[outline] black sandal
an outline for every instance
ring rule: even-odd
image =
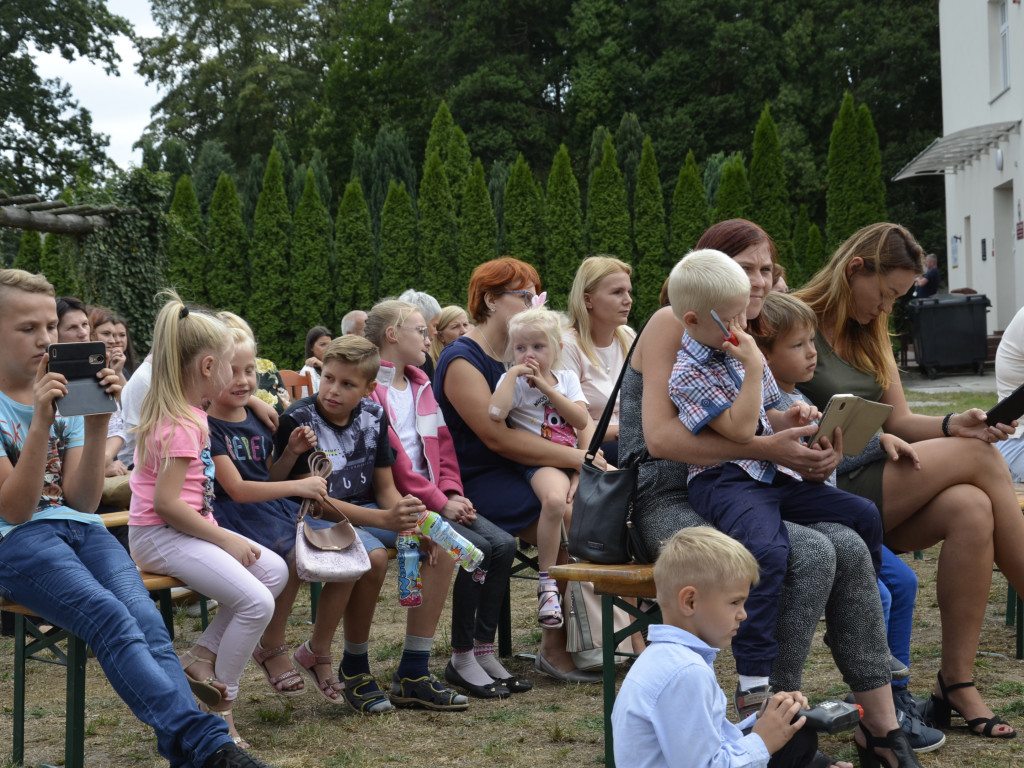
[[[974,681],[945,685],[940,671],[937,677],[942,697],[933,694],[925,707],[924,717],[932,727],[943,729],[949,729],[953,712],[965,720],[967,728],[972,734],[990,738],[1007,739],[1015,738],[1016,733],[1008,722],[997,716],[988,718],[980,717],[969,720],[954,706],[948,700],[949,692],[959,689],[975,687]],[[1012,728],[1009,732],[999,733],[993,733],[994,728],[1001,725]],[[974,730],[977,725],[985,725],[981,731]]]
[[[896,728],[881,737],[876,737],[868,731],[863,721],[859,721],[858,727],[865,737],[865,746],[855,742],[861,768],[878,768],[882,765],[886,768],[923,768],[911,746],[905,733],[901,728]],[[876,749],[887,749],[891,751],[896,760],[895,766],[886,758],[876,753]]]

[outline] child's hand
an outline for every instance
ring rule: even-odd
[[[893,435],[884,433],[878,437],[880,445],[892,461],[898,461],[901,455],[906,457],[911,460],[916,470],[920,470],[920,461],[915,449],[912,445]]]
[[[433,540],[425,536],[420,536],[419,546],[421,554],[421,563],[425,561],[428,566],[435,566],[437,562],[439,548]]]
[[[771,697],[751,730],[762,738],[769,753],[773,754],[783,747],[806,722],[806,717],[801,717],[793,723],[794,718],[806,704],[806,699],[801,693],[777,692]]]
[[[762,354],[753,337],[741,328],[738,321],[734,320],[730,322],[729,329],[735,336],[739,342],[736,346],[729,341],[724,341],[722,348],[727,354],[737,359],[747,368],[755,367],[762,364]]]
[[[781,419],[786,429],[791,428],[803,427],[814,422],[821,417],[820,411],[814,406],[810,404],[802,402],[795,402],[782,414]]]
[[[34,405],[33,420],[40,419],[47,428],[54,423],[56,412],[55,400],[67,395],[66,378],[61,374],[48,372],[48,356],[43,356],[38,367],[33,389],[33,401]]]
[[[221,547],[245,567],[251,566],[259,559],[261,552],[259,547],[241,536],[225,531],[228,535],[227,539],[221,543]]]
[[[105,392],[115,398],[119,395],[122,389],[119,373],[121,372],[110,367],[106,367],[97,372],[96,377],[101,387],[103,387]]]
[[[545,379],[538,364],[533,359],[528,359],[525,365],[529,367],[529,372],[525,376],[530,386],[535,388],[550,398],[555,388]]]
[[[536,366],[532,367],[528,362],[511,366],[508,370],[507,375],[516,378],[523,376],[528,376],[534,372]]]
[[[308,450],[312,450],[316,448],[317,442],[317,438],[315,433],[311,427],[307,426],[299,426],[289,436],[287,444],[287,449],[296,456],[300,456]]]
[[[457,495],[452,495],[438,513],[450,520],[460,523],[470,523],[476,519],[476,511],[472,504],[467,498]]]
[[[325,503],[328,495],[328,488],[326,479],[318,476],[310,476],[296,481],[298,485],[298,495],[303,498],[318,500]]]
[[[384,510],[384,524],[380,527],[401,532],[415,528],[421,516],[426,512],[426,508],[418,498],[407,494],[388,510]]]

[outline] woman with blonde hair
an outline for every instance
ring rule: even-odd
[[[435,364],[443,348],[460,336],[464,335],[473,327],[465,311],[461,306],[451,305],[443,308],[437,317],[437,320],[429,351],[429,355]]]
[[[600,420],[635,334],[626,324],[632,304],[630,275],[632,270],[629,264],[608,255],[595,255],[584,259],[578,269],[570,290],[568,306],[570,325],[563,338],[564,344],[563,353],[565,368],[579,376],[591,416],[595,422]],[[602,447],[606,460],[613,465],[617,464],[619,424],[619,409],[616,403]]]
[[[924,269],[923,250],[906,228],[888,222],[865,226],[840,245],[830,261],[795,295],[810,305],[817,317],[817,366],[813,380],[798,386],[820,409],[837,392],[850,393],[894,406],[882,429],[912,444],[921,463],[888,460],[886,455],[860,457],[858,468],[838,476],[839,487],[873,500],[882,514],[887,545],[899,551],[920,550],[943,541],[938,570],[937,594],[942,620],[943,649],[940,672],[926,713],[934,726],[948,729],[953,712],[962,716],[973,734],[997,738],[1012,738],[1016,733],[1008,723],[993,714],[973,685],[973,665],[990,589],[993,559],[1013,587],[1024,590],[1024,523],[1006,464],[993,444],[1013,433],[1012,425],[987,426],[985,412],[977,408],[936,418],[912,413],[906,401],[890,341],[888,322],[895,301],[909,292]]]

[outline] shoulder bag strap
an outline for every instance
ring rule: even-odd
[[[637,333],[629,349],[619,373],[617,380],[611,392],[586,454],[585,463],[592,464],[603,441],[616,403],[626,369],[630,362],[633,353],[643,331],[650,319],[648,318]]]

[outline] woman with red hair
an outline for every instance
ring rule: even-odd
[[[491,394],[505,370],[509,318],[530,307],[541,287],[539,275],[531,265],[508,256],[478,265],[470,279],[467,308],[476,325],[442,350],[435,372],[435,394],[454,442],[466,495],[474,501],[478,515],[472,529],[479,524],[493,552],[484,585],[470,585],[471,578],[462,571],[457,575],[453,600],[453,667],[469,684],[481,679],[466,657],[475,649],[493,643],[498,611],[503,601],[510,567],[515,551],[515,535],[534,542],[541,506],[524,472],[524,466],[549,466],[578,471],[586,450],[560,445],[535,434],[511,429],[505,422],[492,420],[488,411]],[[566,649],[564,628],[544,629],[535,664],[539,672],[557,679],[574,682],[599,682],[601,674],[578,671]],[[509,674],[489,660],[480,664],[494,682]],[[448,681],[462,685],[450,675]]]

